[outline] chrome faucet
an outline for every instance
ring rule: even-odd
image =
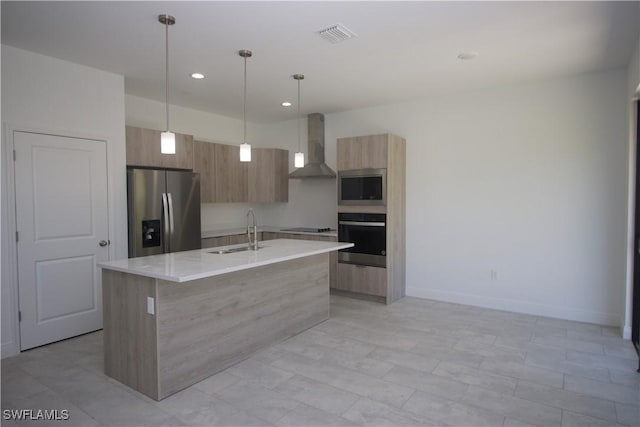
[[[257,225],[256,219],[254,211],[250,208],[246,214],[247,220],[247,228],[248,244],[248,248],[251,250],[257,251],[258,249]],[[249,216],[253,217],[252,218],[252,226],[250,225],[249,220]],[[253,228],[253,243],[251,236]]]

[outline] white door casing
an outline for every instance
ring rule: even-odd
[[[18,131],[14,131],[13,138],[16,155],[14,164],[16,209],[19,309],[21,314],[20,331],[21,350],[27,349],[99,329],[102,325],[101,274],[95,263],[109,259],[108,241],[107,162],[105,141]]]

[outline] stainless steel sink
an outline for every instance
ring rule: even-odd
[[[242,252],[250,250],[248,247],[244,246],[240,247],[230,248],[221,249],[210,251],[207,253],[216,254],[228,254],[233,253]],[[260,249],[264,248],[264,246],[261,246],[257,248]]]

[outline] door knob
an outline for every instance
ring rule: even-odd
[[[110,241],[108,240],[102,240],[99,242],[99,246],[104,247],[110,244]]]

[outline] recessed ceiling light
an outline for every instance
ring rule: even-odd
[[[476,52],[471,51],[469,52],[463,52],[458,54],[458,59],[463,60],[470,60],[475,59],[478,55],[478,53]]]
[[[285,107],[289,107],[292,106],[292,103],[287,101],[284,102],[283,103],[282,101],[281,106]]]
[[[198,72],[190,74],[192,75],[190,76],[195,79],[203,79],[206,77],[201,73],[196,73]]]

